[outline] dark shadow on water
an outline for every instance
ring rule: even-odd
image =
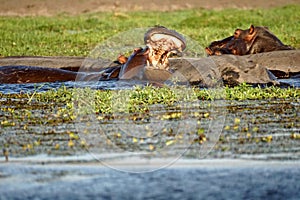
[[[296,77],[297,76],[293,77],[292,77],[288,79],[279,79],[279,81],[282,85],[283,82],[283,84],[287,84],[294,87],[299,88],[300,88],[300,76]]]

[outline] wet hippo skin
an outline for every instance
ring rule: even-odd
[[[212,55],[232,54],[235,55],[246,55],[259,53],[275,51],[284,50],[293,50],[294,48],[290,46],[284,44],[266,27],[259,26],[255,26],[251,25],[249,29],[244,30],[240,29],[236,29],[233,35],[219,41],[215,41],[210,44],[206,49],[206,53],[211,56]]]
[[[61,69],[49,68],[40,67],[26,66],[4,66],[0,68],[0,82],[3,83],[29,83],[50,82],[54,82],[58,81],[62,82],[67,81],[72,81],[76,80],[77,72],[70,71]]]
[[[205,85],[211,85],[211,78],[217,79],[221,78],[227,85],[235,85],[243,82],[252,83],[274,83],[275,78],[269,71],[276,72],[276,76],[285,78],[299,74],[300,70],[300,50],[294,50],[290,47],[282,44],[278,38],[270,33],[265,27],[257,27],[251,26],[250,29],[244,30],[237,29],[234,35],[227,38],[221,41],[213,42],[210,46],[214,51],[215,55],[219,52],[226,54],[247,51],[247,55],[242,56],[238,55],[232,55],[214,56],[206,58],[173,58],[169,60],[170,54],[181,52],[186,48],[185,39],[181,35],[174,31],[161,27],[155,27],[146,32],[144,39],[146,47],[134,49],[132,54],[128,58],[122,55],[120,55],[114,65],[109,67],[102,68],[108,64],[98,59],[83,58],[77,57],[14,57],[0,58],[0,78],[0,83],[27,83],[50,82],[78,81],[122,79],[138,79],[163,82],[178,75],[184,76],[186,80],[197,83],[200,82]],[[269,44],[273,44],[274,50],[271,45],[267,49],[271,52],[263,53],[258,53],[263,49],[258,49],[265,43],[261,40],[262,36],[270,38]],[[235,46],[245,40],[243,45]],[[285,51],[279,51],[281,47]],[[260,38],[256,35],[262,35]],[[76,71],[80,68],[80,72]]]

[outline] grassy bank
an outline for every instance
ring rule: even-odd
[[[52,56],[56,55],[63,56],[87,56],[94,47],[114,35],[134,28],[147,27],[159,24],[174,29],[183,34],[190,37],[199,43],[203,47],[207,46],[211,42],[228,36],[232,34],[236,28],[247,29],[250,24],[266,26],[285,43],[300,49],[300,5],[268,9],[243,10],[235,9],[228,9],[216,11],[200,9],[169,12],[154,12],[106,13],[84,14],[77,16],[61,15],[53,17],[0,17],[0,56],[35,55]]]

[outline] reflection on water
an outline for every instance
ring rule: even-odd
[[[295,87],[300,88],[300,77],[294,77],[296,78],[284,79],[280,79],[279,81],[283,83],[286,83],[290,85]]]

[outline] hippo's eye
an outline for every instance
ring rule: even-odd
[[[241,32],[241,30],[240,29],[236,29],[234,33],[234,37],[237,38],[240,36]]]

